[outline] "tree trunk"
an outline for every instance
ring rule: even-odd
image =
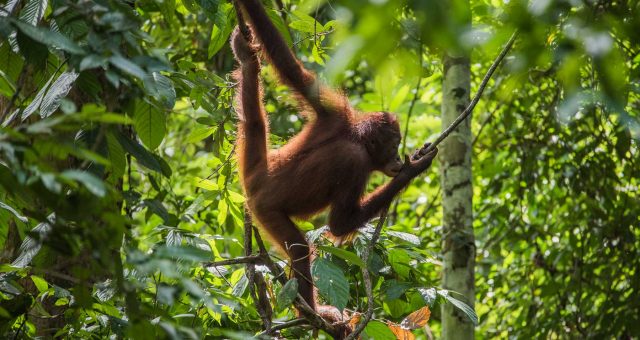
[[[441,145],[439,154],[442,174],[443,238],[442,250],[444,261],[442,286],[446,289],[463,294],[453,296],[474,307],[474,278],[475,248],[472,221],[471,132],[470,125],[471,117],[468,117]],[[449,126],[470,103],[470,66],[468,54],[454,56],[450,53],[444,56],[443,97],[441,111],[443,129]],[[474,326],[463,312],[449,304],[442,304],[442,339],[453,339],[457,340],[474,339]]]

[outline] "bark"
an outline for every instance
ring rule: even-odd
[[[474,276],[475,250],[472,220],[472,198],[471,147],[472,137],[470,127],[470,116],[442,143],[439,152],[442,175],[443,239],[442,249],[444,262],[442,286],[446,289],[463,294],[463,296],[453,293],[455,297],[474,307]],[[447,128],[465,109],[470,101],[470,65],[468,55],[458,53],[454,57],[451,53],[444,56],[443,97],[441,111],[443,129]],[[442,306],[442,339],[466,340],[474,338],[474,326],[463,312],[447,303]]]

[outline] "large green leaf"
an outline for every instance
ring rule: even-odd
[[[29,0],[26,5],[22,10],[19,17],[23,21],[34,26],[36,26],[42,18],[43,18],[48,5],[48,0]]]
[[[146,77],[144,82],[145,88],[149,94],[155,98],[158,102],[162,104],[164,108],[169,110],[173,108],[175,104],[176,98],[176,92],[174,88],[173,84],[169,78],[163,75],[158,72],[153,72],[150,77]]]
[[[211,37],[209,45],[208,52],[209,57],[213,56],[226,44],[233,29],[232,22],[230,18],[232,14],[233,16],[232,5],[226,4],[222,6],[221,11],[222,15],[219,16],[220,20],[216,20],[216,21],[212,29]]]
[[[287,281],[278,294],[276,299],[278,308],[281,310],[291,305],[297,296],[298,290],[298,282],[296,278],[292,278]]]
[[[125,152],[113,133],[114,132],[108,132],[106,138],[107,136],[107,147],[109,155],[109,159],[111,163],[112,173],[113,178],[119,178],[124,175],[126,167],[126,161]]]
[[[147,77],[147,73],[142,67],[130,60],[119,55],[115,55],[108,59],[110,63],[115,66],[119,69],[124,72],[140,79],[144,79]]]
[[[318,248],[324,251],[328,252],[349,262],[358,266],[363,267],[365,266],[363,260],[354,253],[344,249],[330,246],[319,246]]]
[[[23,59],[17,54],[13,52],[9,43],[5,41],[6,42],[0,42],[0,94],[10,98],[14,94],[16,87],[16,83],[24,64]]]
[[[7,18],[24,34],[28,36],[32,39],[45,45],[56,47],[73,54],[80,54],[84,53],[84,50],[71,40],[60,33],[52,31],[44,27],[30,25],[30,24],[11,18]],[[5,18],[0,18],[0,20],[5,20]]]
[[[379,321],[372,321],[367,324],[364,330],[363,339],[382,340],[396,340],[396,336],[393,333],[388,327],[387,325]]]
[[[159,109],[143,100],[140,100],[135,102],[134,111],[134,125],[137,133],[143,143],[150,149],[156,149],[162,141],[166,132],[166,117]]]
[[[62,177],[69,180],[75,180],[83,184],[90,192],[99,197],[103,197],[106,193],[106,188],[103,182],[98,178],[94,175],[90,173],[85,171],[73,170],[67,170],[62,173],[61,176]]]
[[[312,276],[320,294],[329,304],[336,307],[340,310],[344,309],[349,299],[349,284],[343,271],[336,265],[322,258],[318,258],[313,262],[312,269]]]
[[[136,141],[130,139],[119,131],[114,133],[117,140],[123,148],[137,159],[140,164],[149,169],[155,171],[162,173],[168,177],[160,163],[156,158],[155,155],[146,149]]]

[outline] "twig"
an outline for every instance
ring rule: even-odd
[[[222,266],[238,264],[256,263],[260,263],[264,262],[264,257],[260,254],[258,255],[252,255],[230,259],[212,262],[207,263],[203,264],[208,267],[213,266]]]
[[[270,332],[265,331],[259,334],[260,335],[267,335],[272,334],[276,331],[282,330],[288,328],[304,325],[308,324],[308,321],[304,318],[297,318],[299,319],[295,319],[275,325],[271,328]]]
[[[272,313],[271,306],[266,295],[266,284],[262,275],[256,275],[255,267],[255,263],[249,262],[245,264],[248,283],[250,289],[250,293],[256,305],[258,313],[263,322],[264,327],[266,332],[270,332],[272,320],[271,319]],[[245,208],[244,226],[245,230],[244,240],[245,256],[252,256],[252,238],[253,224],[249,210]]]
[[[493,74],[499,65],[513,45],[519,33],[516,30],[512,35],[502,51],[494,61],[485,75],[476,93],[471,102],[467,107],[446,130],[441,133],[438,137],[425,151],[425,154],[432,150],[457,128],[457,126],[469,116],[479,101],[481,96]]]
[[[368,301],[367,310],[364,315],[364,317],[352,333],[347,336],[344,340],[349,340],[356,339],[366,326],[371,319],[374,310],[373,303],[373,298],[372,285],[369,271],[367,267],[368,262],[371,251],[377,242],[388,213],[388,207],[382,211],[379,220],[370,242],[364,250],[362,255],[365,265],[362,269],[362,273],[364,281],[365,289]]]

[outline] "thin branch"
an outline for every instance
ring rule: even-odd
[[[414,89],[414,94],[412,99],[407,113],[407,117],[404,129],[402,146],[400,155],[404,155],[406,148],[406,140],[408,133],[409,126],[409,122],[413,112],[413,110],[418,99],[421,85],[422,77],[423,51],[423,46],[422,41],[419,41],[419,61],[420,73],[418,76],[418,80],[415,88]]]
[[[288,328],[304,325],[307,325],[308,323],[307,319],[303,318],[297,318],[299,319],[295,319],[284,322],[280,324],[275,325],[271,328],[269,332],[265,331],[259,334],[260,335],[269,335],[274,333],[274,332]]]
[[[241,257],[236,258],[206,263],[204,265],[208,267],[215,266],[222,266],[239,264],[256,263],[264,263],[264,257],[261,253],[257,255],[252,255]]]
[[[512,35],[502,51],[494,61],[485,75],[476,93],[471,102],[467,107],[446,130],[441,133],[438,137],[425,151],[425,154],[432,150],[446,138],[450,134],[456,129],[458,125],[462,122],[470,115],[480,99],[480,98],[493,74],[499,65],[513,45],[519,33],[516,30]]]
[[[261,274],[257,274],[255,268],[255,263],[249,262],[245,264],[247,278],[251,296],[255,303],[259,315],[263,322],[265,331],[269,332],[271,328],[272,320],[271,321],[272,311],[266,293],[264,278]],[[249,210],[245,207],[244,226],[245,230],[244,239],[244,244],[245,256],[252,256],[253,251],[252,246],[252,238],[253,224]]]
[[[370,242],[364,250],[363,253],[363,260],[365,265],[362,269],[362,273],[364,281],[365,289],[368,301],[367,309],[362,320],[354,330],[354,331],[345,338],[345,340],[349,340],[356,339],[366,326],[371,319],[374,309],[373,303],[374,303],[371,278],[367,266],[370,254],[378,239],[387,216],[388,211],[388,207],[382,211],[379,220]]]

